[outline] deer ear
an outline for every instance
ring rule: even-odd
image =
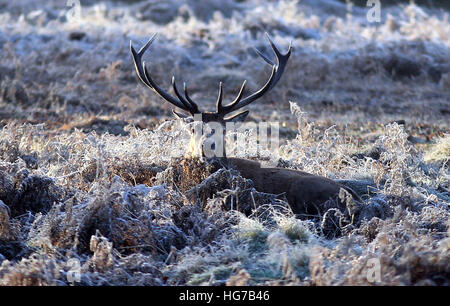
[[[242,112],[241,112],[237,114],[227,118],[224,118],[225,121],[228,122],[240,123],[244,121],[249,113],[249,110],[247,110]]]
[[[185,119],[189,116],[176,112],[175,110],[172,110],[172,111],[174,115],[177,119]]]

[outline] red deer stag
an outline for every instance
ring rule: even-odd
[[[221,159],[221,164],[238,170],[242,176],[253,181],[255,189],[261,192],[276,194],[285,194],[289,204],[295,214],[301,216],[310,216],[325,213],[321,208],[326,201],[332,198],[337,199],[341,188],[347,190],[355,199],[360,200],[353,190],[330,179],[300,171],[276,167],[272,168],[261,167],[261,164],[255,161],[241,158],[226,157],[223,137],[221,146],[224,151],[214,157]],[[220,82],[215,112],[201,112],[189,95],[184,83],[184,96],[180,94],[175,81],[175,77],[172,78],[172,85],[176,98],[160,87],[153,79],[142,59],[143,55],[155,38],[156,33],[137,53],[130,41],[130,47],[137,74],[141,81],[163,99],[184,111],[189,113],[194,119],[199,118],[205,125],[212,122],[224,126],[228,122],[242,122],[248,114],[248,110],[226,117],[230,113],[236,111],[260,98],[276,85],[284,71],[292,50],[291,45],[285,54],[281,53],[267,34],[268,39],[276,58],[276,63],[256,49],[259,56],[272,67],[271,75],[266,83],[259,90],[243,99],[243,94],[246,82],[244,81],[236,98],[230,103],[224,106],[222,102],[223,98],[222,83]],[[204,157],[203,146],[195,143],[195,138],[191,130],[191,144],[194,143],[194,152],[199,149]],[[180,114],[173,111],[177,117],[184,117]]]

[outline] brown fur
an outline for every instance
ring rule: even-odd
[[[288,202],[295,214],[302,216],[310,216],[325,213],[322,209],[323,205],[328,199],[337,199],[341,188],[345,189],[352,195],[355,200],[360,200],[353,190],[330,179],[304,172],[291,169],[279,168],[269,168],[261,167],[261,164],[255,161],[238,158],[227,158],[227,162],[230,167],[234,168],[240,172],[242,176],[253,181],[256,190],[267,193],[278,194],[285,193]],[[339,202],[341,209],[344,209],[343,204]]]

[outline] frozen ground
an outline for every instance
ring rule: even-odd
[[[81,1],[81,18],[68,18],[65,1],[21,1],[0,2],[0,285],[65,285],[79,275],[81,285],[286,284],[316,285],[371,284],[450,284],[449,173],[450,139],[449,133],[450,97],[450,23],[446,9],[420,7],[413,5],[382,6],[380,23],[368,23],[366,16],[368,9],[331,0],[313,1],[218,1],[171,0],[161,1]],[[250,106],[250,121],[268,120],[281,122],[282,147],[275,153],[265,152],[285,167],[301,169],[370,188],[370,195],[362,188],[363,204],[349,203],[346,214],[332,212],[310,221],[293,218],[282,199],[252,190],[251,183],[230,170],[212,173],[212,167],[200,161],[179,159],[185,147],[184,130],[171,120],[171,107],[138,82],[132,63],[128,41],[139,47],[156,31],[160,34],[145,58],[156,80],[168,89],[172,75],[187,82],[194,99],[200,101],[203,108],[213,110],[219,80],[224,82],[225,100],[233,98],[244,78],[250,90],[254,90],[267,79],[270,70],[256,55],[252,47],[268,52],[265,31],[285,50],[292,41],[294,52],[281,82],[263,99]],[[192,197],[194,187],[200,190],[198,200]]]

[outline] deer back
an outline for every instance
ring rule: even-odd
[[[261,167],[261,164],[255,161],[238,158],[227,158],[229,166],[234,168],[240,172],[242,176],[253,181],[255,189],[262,192],[277,194],[285,194],[289,204],[295,214],[304,215],[315,215],[322,212],[321,207],[323,203],[332,198],[336,199],[342,187],[353,195],[351,196],[358,197],[355,193],[347,187],[327,178],[296,170],[275,167],[271,168]]]

